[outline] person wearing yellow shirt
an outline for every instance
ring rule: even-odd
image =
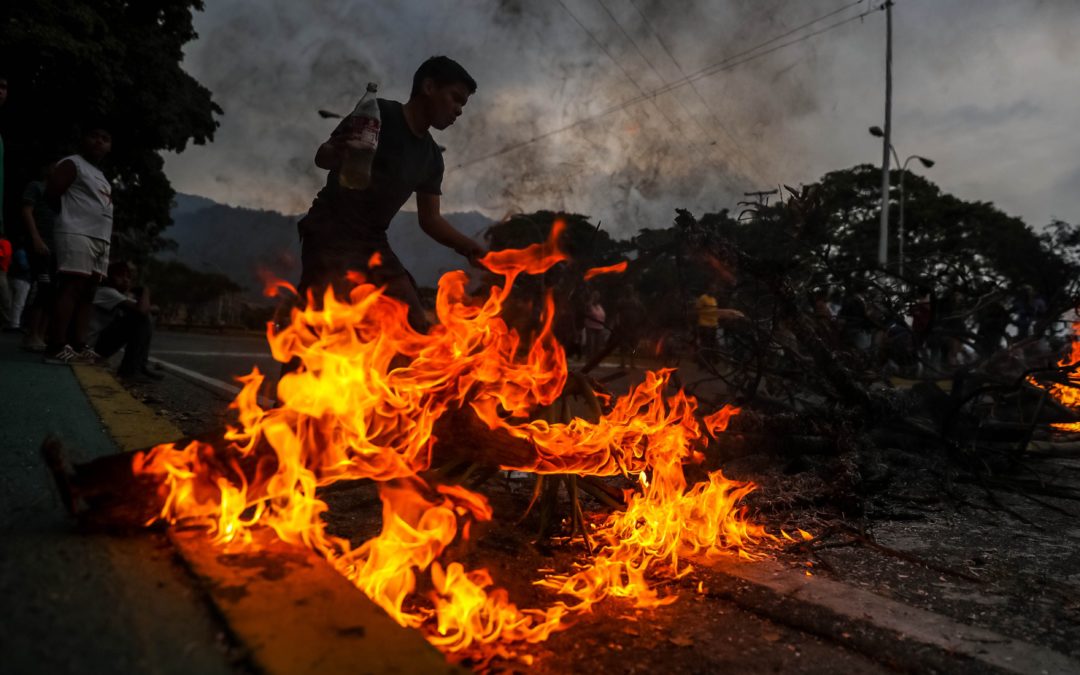
[[[696,324],[696,334],[699,357],[702,361],[712,362],[717,347],[717,332],[719,325],[719,306],[716,298],[706,291],[698,297],[695,303],[695,307],[697,319]]]
[[[699,358],[703,361],[712,362],[718,349],[717,334],[720,324],[743,320],[747,318],[740,311],[721,307],[712,291],[708,290],[700,295],[695,301],[696,321],[696,334]]]

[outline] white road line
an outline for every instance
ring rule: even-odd
[[[233,357],[260,358],[273,359],[272,355],[267,352],[234,352],[212,351],[195,351],[173,350],[164,350],[154,349],[155,354],[175,355],[198,356]]]
[[[230,397],[234,397],[241,391],[240,387],[218,379],[210,377],[201,373],[155,357],[150,357],[150,361],[158,364],[167,370],[194,383]],[[258,396],[258,404],[264,408],[274,407],[274,402],[263,396]]]

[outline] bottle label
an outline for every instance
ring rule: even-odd
[[[380,128],[380,120],[360,115],[350,115],[346,120],[341,133],[344,140],[349,142],[358,149],[367,150],[375,150],[377,146]]]
[[[373,150],[377,147],[380,129],[380,121],[372,118],[363,118],[364,123],[359,132],[358,139],[360,145],[365,149]]]

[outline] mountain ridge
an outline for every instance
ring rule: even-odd
[[[296,224],[303,214],[289,215],[272,211],[225,205],[202,196],[177,193],[171,213],[174,223],[163,232],[163,236],[177,242],[177,249],[159,254],[160,258],[176,260],[196,270],[224,274],[245,289],[245,296],[260,296],[267,274],[295,284],[300,275],[300,245]],[[466,268],[467,262],[453,251],[430,239],[419,227],[415,212],[401,211],[392,219],[388,234],[391,247],[421,286],[434,286],[445,271]],[[494,221],[477,212],[444,213],[448,221],[464,233],[480,240],[482,231]]]

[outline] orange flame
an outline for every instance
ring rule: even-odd
[[[256,273],[260,281],[263,285],[263,294],[268,297],[272,298],[277,297],[284,291],[292,295],[297,295],[297,291],[293,285],[280,279],[267,268],[261,266],[256,269]]]
[[[369,258],[367,265],[370,268],[376,268],[382,265],[382,256],[380,251],[375,251]]]
[[[622,273],[628,268],[628,262],[624,260],[613,265],[591,268],[584,273],[584,280],[588,281],[600,275]]]
[[[439,282],[436,307],[439,323],[424,335],[408,326],[406,306],[359,278],[346,300],[327,291],[320,309],[313,303],[293,310],[290,325],[267,334],[275,360],[299,359],[301,367],[283,376],[278,386],[279,408],[261,409],[256,398],[264,377],[256,370],[241,380],[244,386],[233,403],[240,425],[227,431],[223,449],[195,441],[182,448],[168,443],[134,457],[134,472],[158,479],[165,502],[160,519],[204,524],[217,542],[250,542],[253,527],[270,528],[285,542],[310,546],[403,625],[423,628],[431,643],[448,652],[473,649],[505,654],[510,644],[539,642],[565,626],[566,618],[608,597],[625,597],[644,607],[673,603],[675,595],[661,596],[648,579],[660,573],[676,579],[691,572],[686,555],[728,552],[747,558],[761,556],[751,548],[777,539],[749,521],[739,503],[755,486],[727,480],[717,470],[706,482],[688,486],[683,464],[701,461],[705,435],[721,433],[738,410],[728,406],[699,422],[696,399],[681,391],[665,396],[672,370],[652,371],[594,423],[577,417],[564,424],[528,419],[538,408],[552,404],[562,393],[568,377],[565,353],[552,335],[553,298],[546,297],[543,327],[527,350],[499,315],[518,273],[540,274],[567,257],[556,245],[565,225],[557,221],[547,243],[487,254],[480,262],[506,280],[479,302],[466,296],[464,272],[449,272]],[[469,536],[471,522],[489,520],[493,512],[485,497],[456,486],[431,486],[416,474],[430,467],[435,422],[448,411],[467,406],[490,427],[528,441],[536,451],[529,461],[501,468],[542,473],[639,476],[640,490],[629,492],[626,510],[609,515],[593,532],[600,547],[594,559],[572,574],[549,574],[536,583],[563,596],[542,609],[519,609],[484,569],[468,571],[459,563],[440,559],[451,542]],[[327,508],[316,489],[342,479],[378,480],[384,512],[381,534],[357,547],[327,533],[321,515]],[[406,610],[406,600],[416,592],[418,574],[429,574],[432,590],[426,608]]]
[[[1080,367],[1068,374],[1069,385],[1055,383],[1049,386],[1049,393],[1064,406],[1080,412]],[[1080,364],[1080,321],[1072,323],[1073,337],[1070,354],[1058,362],[1058,367],[1067,368]],[[1052,425],[1056,429],[1073,432],[1080,432],[1080,421],[1070,423],[1060,423]]]

